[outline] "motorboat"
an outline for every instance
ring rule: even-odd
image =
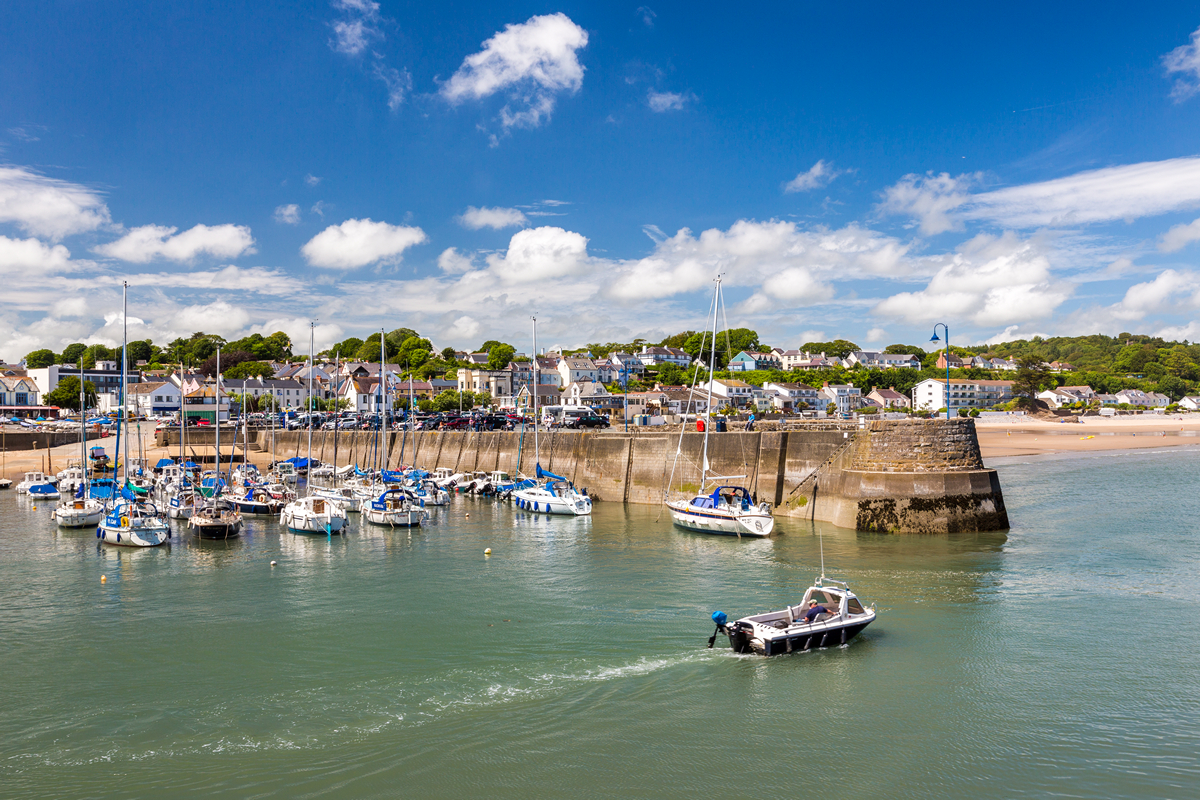
[[[17,494],[28,494],[31,487],[39,485],[53,485],[42,471],[25,472],[23,479],[17,484],[16,488]]]
[[[764,537],[771,535],[774,527],[774,520],[767,503],[755,504],[749,491],[742,486],[718,486],[711,494],[700,494],[689,500],[673,500],[666,503],[675,525],[682,528],[699,532],[741,536]]]
[[[278,515],[286,503],[283,499],[277,497],[264,485],[251,485],[244,487],[244,492],[241,496],[233,495],[227,496],[226,500],[245,517],[273,517]]]
[[[363,500],[360,505],[360,512],[364,520],[375,525],[389,527],[415,527],[421,525],[425,517],[424,511],[405,490],[391,485],[381,493],[378,498],[371,500]]]
[[[358,513],[362,502],[370,500],[375,495],[363,488],[351,486],[331,487],[323,487],[313,486],[311,492],[312,496],[322,498],[337,506],[347,513]]]
[[[467,476],[463,473],[458,473],[454,472],[448,468],[438,468],[432,471],[432,479],[439,487],[447,489],[452,489],[456,487],[458,483],[462,482]]]
[[[43,500],[58,499],[62,496],[57,487],[50,483],[42,483],[40,484],[34,484],[28,487],[27,493],[30,498],[36,500]]]
[[[279,481],[288,484],[296,484],[298,479],[298,474],[294,465],[287,461],[281,461],[274,464],[274,471]]]
[[[103,502],[98,499],[84,496],[85,489],[76,495],[63,499],[52,512],[52,517],[60,528],[83,528],[97,526],[105,516],[105,508]]]
[[[72,464],[57,474],[57,485],[61,493],[74,494],[82,486],[86,485],[87,481],[83,468],[76,464]]]
[[[119,546],[138,547],[158,546],[167,543],[170,529],[158,509],[152,503],[142,500],[129,500],[121,491],[120,498],[100,523],[96,537],[105,543]]]
[[[166,514],[170,519],[189,519],[202,499],[189,484],[183,483],[179,484],[173,484],[164,491]]]
[[[538,464],[537,469],[538,483],[530,487],[519,489],[513,492],[514,501],[519,509],[540,513],[577,516],[590,515],[592,510],[592,501],[587,493],[576,489],[571,482],[562,477],[543,471]]]
[[[712,616],[716,629],[708,644],[712,647],[718,633],[727,635],[733,652],[771,656],[846,644],[876,619],[875,606],[865,607],[845,582],[831,580],[821,576],[807,589],[800,604],[779,610],[729,621],[723,611],[714,612]],[[809,614],[812,601],[829,612]]]
[[[410,489],[416,498],[421,502],[422,506],[448,506],[450,502],[450,493],[445,489],[440,487],[430,479],[426,478]]]
[[[294,533],[332,534],[342,532],[347,524],[346,510],[322,497],[314,496],[295,499],[284,507],[280,516],[281,523]]]
[[[243,524],[242,514],[222,497],[204,503],[195,508],[188,519],[188,528],[201,539],[227,539],[236,537],[240,534]]]

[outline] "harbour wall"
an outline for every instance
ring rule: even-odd
[[[826,422],[804,424],[803,429],[712,434],[709,439],[709,474],[743,486],[784,514],[797,518],[828,521],[846,528],[891,533],[934,533],[1001,530],[1009,525],[997,473],[983,466],[973,419],[854,423]],[[551,431],[540,434],[540,462],[543,469],[565,477],[603,502],[661,503],[668,483],[676,492],[695,493],[702,459],[703,433],[657,433],[643,429],[629,432]],[[389,469],[412,464],[428,470],[443,467],[458,472],[501,470],[513,475],[534,473],[535,462],[533,432],[389,432]],[[337,465],[378,463],[378,433],[313,431],[312,456],[323,462],[333,462],[337,436]],[[275,432],[275,458],[307,455],[308,431]],[[270,450],[270,431],[262,431],[252,449]]]
[[[79,431],[49,431],[45,430],[31,431],[7,431],[3,438],[3,450],[10,452],[36,450],[42,450],[72,444],[78,445],[80,436]],[[89,430],[85,435],[88,441],[102,438],[101,433]]]

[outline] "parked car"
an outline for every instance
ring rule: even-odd
[[[611,424],[607,418],[594,413],[589,413],[585,415],[576,415],[567,413],[564,417],[564,427],[576,429],[587,428],[608,428]]]

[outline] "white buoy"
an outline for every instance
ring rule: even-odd
[[[491,555],[492,551],[491,552],[491,548],[486,548],[484,552],[485,555]]]
[[[274,560],[273,559],[270,563],[270,564],[272,567],[276,566],[277,562]]]

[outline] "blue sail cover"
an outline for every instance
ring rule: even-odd
[[[157,463],[154,468],[160,469],[164,467],[174,465],[175,462],[170,458],[161,458]]]
[[[386,470],[382,470],[381,474],[384,481],[389,482],[403,482],[405,475],[401,472]]]
[[[294,457],[286,460],[289,463],[293,464],[294,468],[299,469],[306,469],[309,465],[309,460],[306,458]]]
[[[548,479],[562,481],[566,481],[566,479],[561,476],[556,475],[543,470],[538,462],[536,466],[536,475],[538,479]]]
[[[186,460],[184,464],[185,468],[190,470],[199,469],[199,465],[190,460]]]

